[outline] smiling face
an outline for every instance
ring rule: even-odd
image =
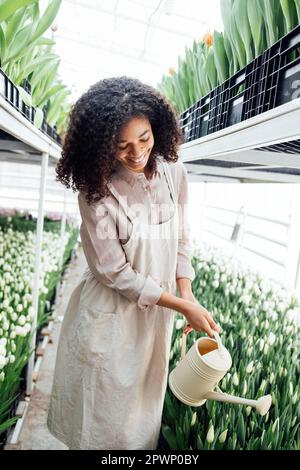
[[[135,117],[122,127],[117,144],[117,152],[116,157],[121,163],[125,167],[131,171],[138,172],[143,172],[147,164],[152,149],[154,144],[154,138],[149,120],[144,117]]]

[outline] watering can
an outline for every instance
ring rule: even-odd
[[[204,404],[207,399],[236,404],[240,404],[253,407],[263,416],[268,412],[272,402],[272,396],[268,395],[261,397],[257,400],[252,400],[230,395],[222,392],[217,385],[231,367],[232,361],[230,353],[223,345],[217,332],[213,331],[215,339],[207,337],[202,337],[198,339],[186,354],[186,334],[183,334],[182,341],[181,360],[175,369],[173,369],[169,376],[169,385],[174,395],[183,403],[192,406],[200,406]],[[218,391],[213,390],[217,388]]]

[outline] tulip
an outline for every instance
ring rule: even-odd
[[[238,386],[239,384],[239,379],[237,373],[235,372],[232,378],[232,381],[235,386]]]
[[[213,425],[211,425],[207,434],[206,439],[208,443],[212,443],[214,440],[214,429]]]
[[[192,416],[191,423],[191,427],[193,427],[195,425],[197,417],[197,413],[195,411]]]
[[[225,430],[221,433],[219,437],[219,441],[220,443],[224,443],[226,440],[228,429]]]
[[[252,372],[254,363],[252,360],[247,366],[246,368],[246,372],[249,374]]]
[[[209,32],[207,33],[203,36],[203,37],[202,41],[209,47],[211,47],[213,44],[213,37],[211,33]]]

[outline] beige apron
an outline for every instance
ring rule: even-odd
[[[164,399],[167,383],[169,356],[175,311],[155,305],[141,310],[136,304],[114,290],[99,283],[87,267],[81,281],[72,293],[64,318],[58,348],[48,419],[48,430],[71,449],[124,450],[155,449],[158,443]],[[112,186],[110,190],[127,214],[133,225],[130,238],[123,246],[128,261],[136,271],[151,277],[170,293],[176,294],[176,273],[178,238],[178,212],[175,192],[168,164],[162,163],[175,207],[174,214],[168,221],[154,225],[141,223]]]

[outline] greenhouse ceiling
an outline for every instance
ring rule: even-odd
[[[161,79],[163,74],[167,74],[170,67],[176,68],[178,56],[184,54],[185,46],[191,46],[194,39],[198,39],[209,31],[222,28],[219,0],[185,0],[63,0],[60,10],[56,19],[57,30],[54,35],[57,44],[56,51],[61,56],[60,73],[65,83],[70,87],[75,98],[97,80],[107,77],[121,75],[133,76],[155,86]]]

